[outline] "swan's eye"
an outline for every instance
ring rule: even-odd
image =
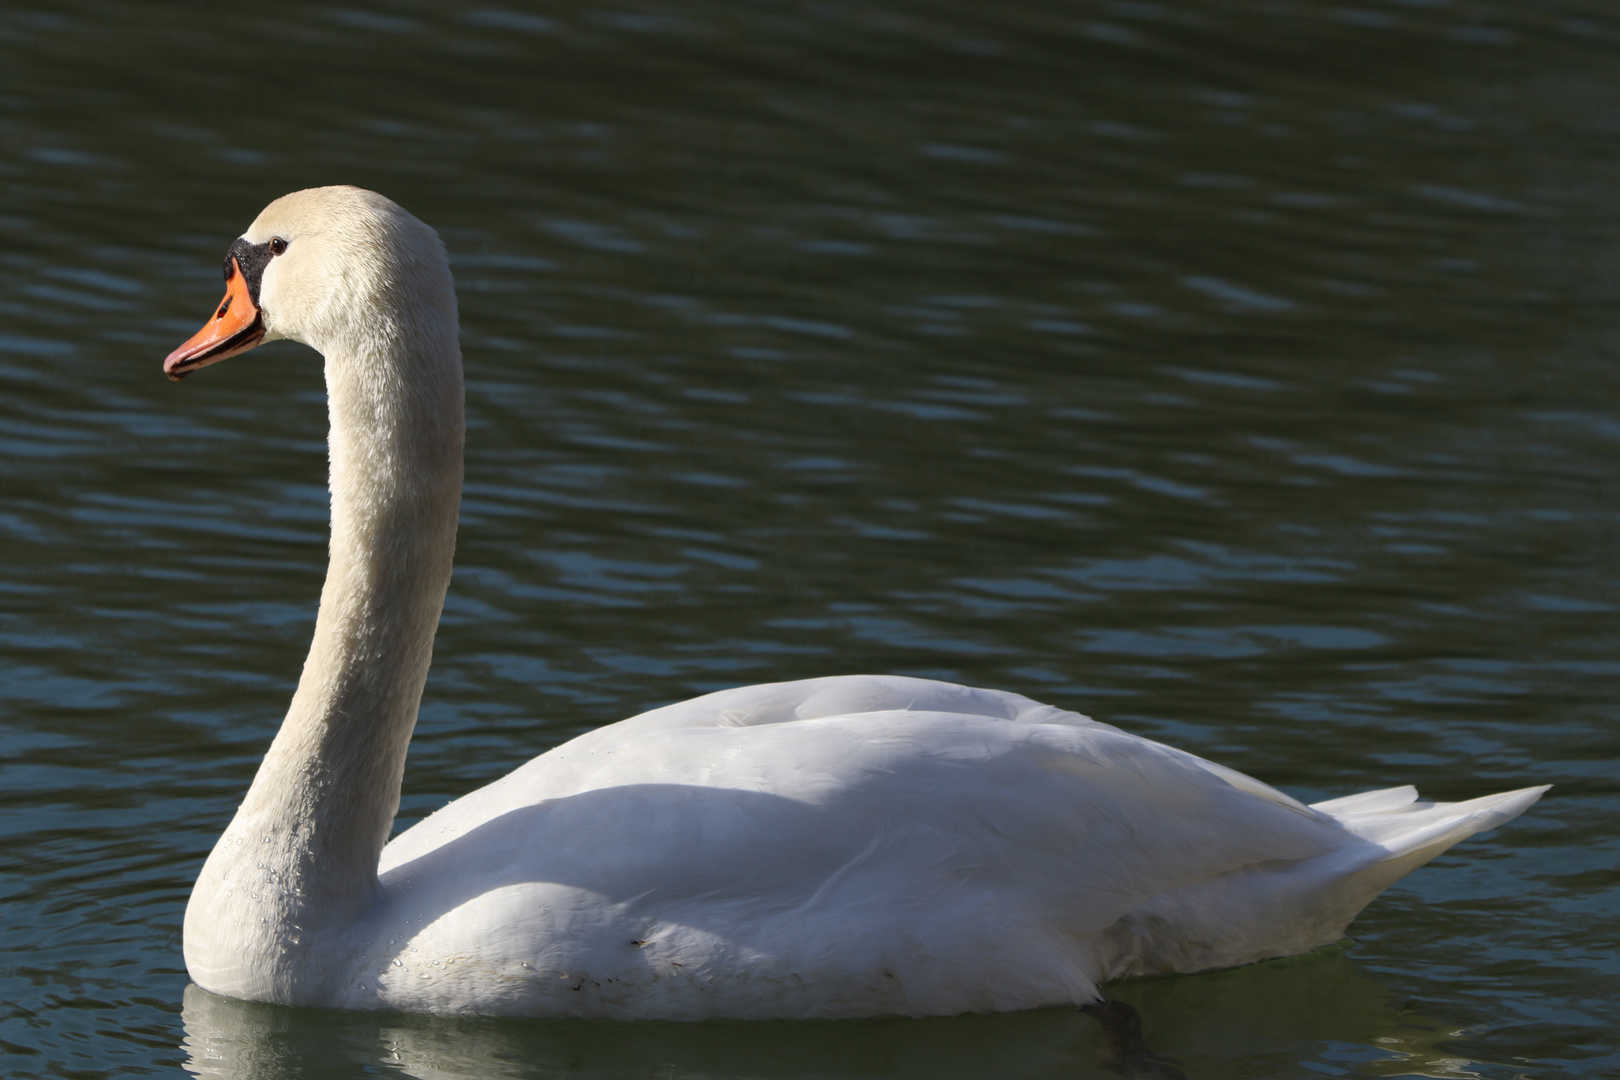
[[[272,255],[279,255],[285,252],[288,245],[285,239],[278,237],[273,237],[269,243],[269,247]]]

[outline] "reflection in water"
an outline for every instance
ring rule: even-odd
[[[570,1077],[899,1076],[960,1077],[1073,1075],[1075,1063],[1089,1061],[1094,1025],[1079,1013],[1063,1010],[923,1020],[641,1022],[450,1019],[394,1014],[353,1014],[290,1009],[219,998],[191,984],[184,998],[187,1068],[197,1076],[250,1080],[353,1076],[360,1067],[382,1065],[425,1080],[476,1080],[565,1075]]]
[[[1111,1078],[1104,1041],[1095,1020],[1069,1009],[945,1018],[848,1021],[714,1021],[705,1023],[462,1019],[295,1009],[219,998],[191,984],[184,998],[186,1068],[195,1076],[236,1080],[302,1080],[355,1076],[361,1069],[383,1067],[426,1080],[498,1080],[566,1075],[573,1078],[644,1076],[679,1078],[875,1076],[930,1078]],[[1388,993],[1335,947],[1308,956],[1193,977],[1140,980],[1110,987],[1111,995],[1141,1011],[1150,1045],[1164,1056],[1177,1058],[1191,1080],[1260,1075],[1276,1077],[1347,1071],[1370,1076],[1470,1077],[1480,1075],[1448,1045],[1459,1032],[1390,1004]]]
[[[1104,1043],[1102,1059],[1111,1070],[1131,1078],[1158,1078],[1162,1080],[1187,1080],[1186,1075],[1178,1068],[1179,1062],[1154,1052],[1145,1041],[1141,1016],[1133,1007],[1117,998],[1081,1006],[1081,1013],[1094,1017],[1099,1023]]]
[[[1366,975],[1344,951],[1334,946],[1308,955],[1197,976],[1137,980],[1108,987],[1110,995],[1135,1006],[1144,1018],[1147,1040],[1156,1052],[1179,1059],[1191,1080],[1246,1076],[1280,1077],[1348,1071],[1371,1076],[1469,1077],[1478,1075],[1454,1044],[1466,1032],[1405,1008],[1378,982]]]

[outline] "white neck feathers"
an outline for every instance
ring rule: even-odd
[[[329,406],[332,533],[329,566],[312,645],[291,707],[238,813],[211,855],[188,906],[185,939],[188,967],[209,988],[246,997],[273,996],[342,976],[344,928],[361,917],[376,899],[378,858],[397,810],[404,765],[451,570],[462,480],[463,394],[454,297],[447,261],[436,235],[397,206],[369,193],[374,229],[355,237],[353,205],[345,206],[345,235],[304,206],[282,207],[302,192],[271,205],[247,234],[293,232],[285,271],[263,283],[264,316],[274,335],[304,340],[324,352]],[[320,189],[353,204],[355,189]]]

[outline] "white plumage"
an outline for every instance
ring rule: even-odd
[[[205,866],[186,913],[186,963],[199,985],[234,996],[296,1004],[451,1013],[680,1019],[948,1014],[1094,1001],[1099,982],[1122,975],[1200,970],[1295,953],[1333,941],[1378,891],[1463,838],[1516,817],[1546,789],[1536,787],[1457,804],[1423,804],[1408,787],[1306,805],[1226,767],[1014,694],[899,677],[851,676],[733,689],[653,711],[576,738],[451,804],[385,845],[449,571],[461,474],[461,369],[448,267],[434,233],[381,196],[345,187],[296,193],[270,205],[243,238],[269,254],[255,296],[265,335],[308,341],[326,355],[332,431],[333,551],[314,643],[289,715],[245,801]],[[166,368],[176,376],[242,349],[240,333],[221,323],[170,355]]]

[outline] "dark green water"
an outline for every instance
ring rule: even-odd
[[[317,1013],[244,1005],[186,990],[178,928],[192,878],[251,777],[297,678],[325,563],[324,414],[318,358],[280,343],[169,386],[158,364],[211,310],[224,248],[275,195],[339,181],[381,189],[442,231],[459,277],[469,389],[468,488],[455,578],[406,782],[406,822],[579,731],[715,687],[820,674],[883,670],[1013,689],[1206,754],[1310,799],[1409,781],[1443,799],[1553,781],[1552,795],[1512,826],[1466,843],[1382,896],[1337,950],[1248,969],[1116,986],[1191,1077],[1601,1077],[1620,1069],[1620,737],[1617,732],[1620,391],[1620,12],[1600,0],[1548,2],[689,3],[527,7],[123,4],[20,0],[0,13],[0,582],[0,1073],[12,1078],[206,1074],[227,1077],[1102,1077],[1092,1021],[1071,1012],[839,1024],[492,1023]]]

